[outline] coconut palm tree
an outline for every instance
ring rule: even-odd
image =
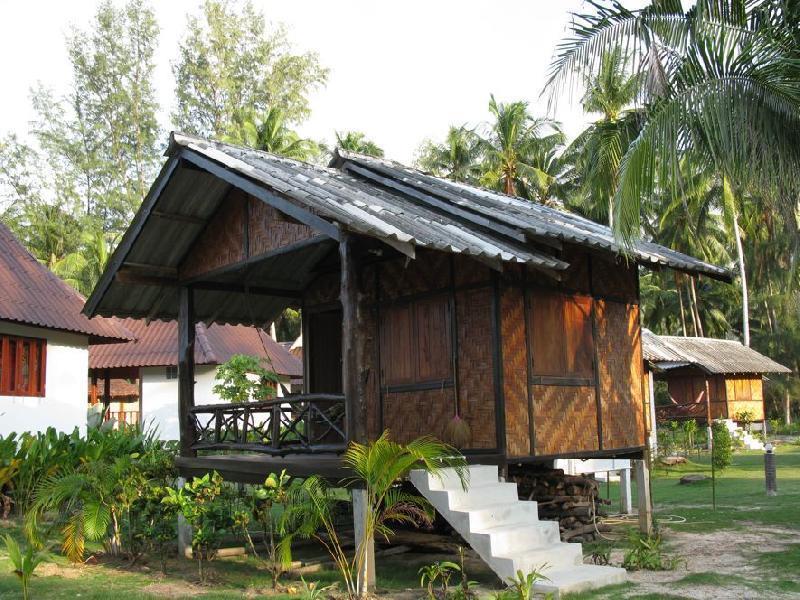
[[[439,144],[428,141],[421,147],[417,163],[418,167],[435,175],[456,181],[468,183],[475,183],[479,178],[479,167],[481,147],[476,133],[463,125],[459,127],[451,126],[443,143]]]
[[[310,140],[301,138],[297,133],[289,129],[285,119],[285,115],[281,109],[273,107],[268,110],[262,115],[256,115],[251,111],[245,111],[241,113],[230,127],[227,135],[223,138],[226,142],[243,145],[274,154],[300,160],[311,160],[319,151],[316,143]]]
[[[576,73],[595,74],[600,69],[602,52],[619,46],[626,47],[644,85],[638,101],[645,114],[641,129],[622,157],[614,200],[613,228],[618,238],[628,244],[640,234],[641,203],[660,186],[678,195],[682,184],[678,171],[681,159],[689,154],[719,174],[728,184],[728,201],[734,210],[731,229],[737,251],[743,302],[743,342],[749,343],[749,322],[744,257],[736,203],[748,189],[762,189],[765,202],[789,213],[797,210],[800,162],[800,41],[797,31],[800,3],[781,0],[700,0],[685,13],[678,0],[654,0],[646,8],[632,12],[617,2],[593,3],[594,12],[575,16],[571,36],[560,44],[546,83],[554,103],[562,89],[575,84]],[[800,245],[794,244],[795,256]]]
[[[375,143],[367,138],[364,133],[357,131],[348,131],[344,133],[335,132],[336,143],[338,147],[344,150],[380,158],[384,156],[384,151]]]
[[[639,130],[640,114],[638,110],[627,110],[635,100],[641,78],[630,74],[626,59],[620,47],[605,52],[601,60],[598,74],[586,79],[586,90],[583,100],[583,108],[588,113],[601,113],[601,118],[582,132],[570,145],[564,155],[572,157],[571,161],[580,181],[577,192],[567,203],[593,219],[611,224],[613,220],[613,199],[616,189],[621,159]]]
[[[480,136],[480,150],[483,157],[481,184],[497,189],[507,194],[543,201],[550,197],[551,188],[556,181],[557,171],[560,166],[557,156],[564,143],[565,138],[557,122],[542,118],[536,119],[531,116],[526,102],[498,103],[492,95],[488,106],[494,120],[484,125],[484,134]]]
[[[461,480],[463,487],[467,490],[469,473],[464,457],[454,448],[430,437],[422,437],[403,445],[392,441],[387,430],[377,440],[364,444],[352,442],[343,456],[343,462],[354,475],[342,484],[366,490],[364,540],[372,540],[376,534],[387,538],[392,534],[391,523],[421,524],[431,522],[432,508],[424,497],[405,491],[397,483],[407,476],[412,469],[423,469],[436,476],[445,468],[452,468]],[[321,478],[312,477],[305,480],[302,486],[294,491],[287,517],[291,529],[307,537],[315,537],[327,549],[344,580],[349,598],[361,597],[365,591],[364,570],[367,558],[367,545],[359,542],[351,559],[345,553],[334,522],[337,497]]]

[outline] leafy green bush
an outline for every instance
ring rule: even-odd
[[[722,471],[730,465],[732,461],[733,445],[732,437],[726,425],[722,422],[715,422],[712,427],[712,461],[715,469]]]
[[[253,400],[261,400],[271,397],[275,394],[274,386],[278,384],[279,378],[275,373],[264,368],[259,358],[252,356],[238,354],[233,356],[226,362],[218,366],[214,380],[221,382],[213,386],[213,392],[224,400],[235,403],[241,403]]]
[[[234,530],[235,522],[231,508],[230,490],[225,486],[222,478],[216,471],[199,478],[195,477],[182,488],[177,490],[170,488],[166,489],[167,495],[162,501],[165,505],[175,507],[192,527],[192,550],[194,558],[198,561],[198,572],[201,583],[206,583],[208,573],[207,564],[215,557],[223,536]]]
[[[643,534],[635,530],[631,530],[628,537],[629,547],[624,556],[622,566],[629,570],[673,570],[680,565],[683,559],[666,555],[662,548],[662,539],[659,533],[649,536]]]

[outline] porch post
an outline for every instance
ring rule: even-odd
[[[366,333],[360,308],[357,270],[358,266],[354,254],[353,237],[342,230],[339,247],[341,273],[340,286],[340,299],[342,307],[342,379],[346,410],[346,430],[348,442],[354,441],[362,443],[367,441],[366,422],[366,410],[363,375],[363,344]],[[363,550],[363,562],[357,572],[357,587],[359,594],[364,595],[375,588],[375,567],[374,540],[366,530],[367,516],[369,509],[366,489],[352,489],[354,528],[356,551]]]
[[[111,399],[111,390],[110,373],[110,369],[106,368],[103,375],[104,382],[103,403],[106,410],[108,410],[110,405]]]
[[[708,450],[712,450],[713,440],[712,420],[711,411],[710,388],[707,376],[704,378],[706,401],[707,423],[707,446]]]
[[[632,461],[636,479],[638,506],[638,519],[640,532],[646,535],[651,535],[653,530],[652,511],[652,507],[650,491],[650,486],[649,469],[645,460],[640,459]]]
[[[178,404],[180,435],[180,456],[196,456],[196,452],[192,448],[194,441],[194,428],[190,421],[189,411],[194,405],[194,363],[195,323],[192,288],[183,285],[179,292],[178,345]]]
[[[629,515],[633,513],[632,506],[631,479],[631,469],[633,466],[632,464],[630,468],[624,468],[619,471],[620,487],[620,507],[622,515],[623,514]],[[607,476],[610,477],[611,472],[607,472]]]
[[[658,451],[657,428],[657,420],[655,400],[654,376],[652,370],[648,370],[649,407],[650,417],[650,450],[653,457],[657,456]]]

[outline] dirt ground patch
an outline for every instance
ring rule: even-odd
[[[199,586],[186,582],[165,581],[150,584],[143,588],[142,591],[153,596],[163,598],[183,598],[189,596],[200,596],[206,593],[208,590]]]
[[[645,571],[629,572],[628,580],[636,584],[636,594],[647,593],[657,594],[672,593],[697,600],[738,599],[763,597],[778,598],[797,597],[770,590],[767,597],[758,593],[758,583],[770,577],[757,564],[754,558],[758,553],[778,552],[798,541],[797,530],[753,524],[751,529],[724,530],[704,533],[670,532],[664,537],[667,553],[685,559],[686,563],[674,571]],[[729,585],[705,585],[695,582],[690,585],[674,585],[691,574],[704,574],[713,573],[723,580],[729,577]],[[620,550],[612,553],[612,562],[621,563],[623,554]],[[798,577],[798,574],[787,573],[787,577]]]

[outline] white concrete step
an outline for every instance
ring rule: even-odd
[[[558,592],[575,591],[624,581],[625,570],[583,564],[581,544],[561,543],[557,521],[539,521],[536,502],[519,501],[516,484],[499,482],[496,466],[477,465],[469,467],[469,485],[466,491],[454,471],[445,469],[438,478],[419,470],[412,471],[409,478],[421,493],[495,572],[502,581],[507,582],[520,570],[525,574],[535,570],[542,572],[549,580],[536,585],[537,591]]]

